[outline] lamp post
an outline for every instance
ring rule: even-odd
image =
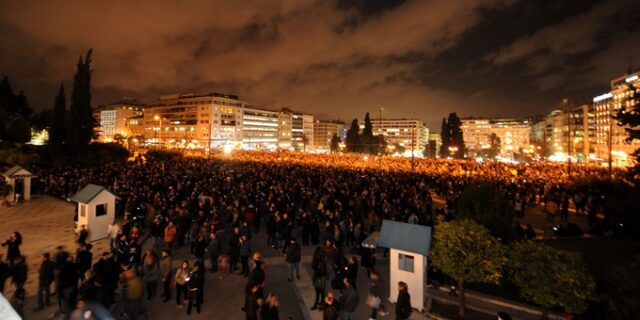
[[[379,109],[379,121],[378,126],[380,138],[379,151],[379,165],[382,170],[382,157],[385,150],[383,148],[383,140],[384,138],[382,130],[382,112],[384,109],[385,108],[381,107]]]
[[[154,120],[159,122],[158,132],[159,130],[160,134],[156,133],[155,138],[157,144],[161,138],[162,123],[162,119],[159,114],[158,116],[157,114],[155,115],[154,116]]]

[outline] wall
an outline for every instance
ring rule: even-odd
[[[390,262],[389,297],[389,301],[395,303],[398,295],[398,282],[403,281],[408,284],[409,292],[411,299],[411,304],[414,309],[422,310],[424,305],[424,295],[426,279],[426,260],[424,256],[417,254],[395,249],[391,249],[389,258]],[[414,257],[414,272],[412,273],[400,270],[399,269],[399,254],[410,255]]]

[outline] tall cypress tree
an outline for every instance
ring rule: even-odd
[[[442,143],[440,149],[440,155],[443,159],[449,156],[449,152],[448,149],[450,145],[450,130],[446,118],[442,118],[441,131],[441,141]]]
[[[64,84],[61,84],[57,95],[55,99],[53,110],[53,118],[50,130],[50,134],[49,145],[52,151],[56,153],[63,151],[65,147],[66,141],[66,137],[67,129],[66,131],[65,121],[67,112],[66,107],[66,99],[65,95]]]
[[[457,151],[454,153],[453,157],[459,159],[463,158],[464,152],[465,147],[464,146],[463,133],[461,127],[461,121],[458,117],[456,113],[449,113],[449,117],[447,122],[448,124],[450,135],[450,143],[452,147],[457,147]]]
[[[628,135],[626,142],[630,143],[636,140],[640,140],[640,88],[637,88],[632,82],[627,84],[629,94],[620,105],[627,106],[620,109],[614,119],[618,121],[621,126],[625,126],[625,130]],[[632,155],[635,158],[636,162],[635,166],[629,169],[628,174],[630,180],[634,182],[639,189],[640,187],[640,148],[637,148]]]
[[[361,151],[365,153],[373,154],[377,153],[379,141],[378,139],[374,138],[371,120],[370,115],[367,111],[364,121],[364,127],[360,139],[360,143],[362,146]]]
[[[24,93],[25,92],[20,91],[18,95],[15,98],[15,107],[17,115],[18,115],[25,119],[29,119],[32,115],[33,114],[33,110],[29,105],[27,101],[27,99]]]
[[[93,117],[91,106],[91,66],[90,68],[92,49],[89,49],[84,60],[80,56],[77,66],[77,70],[74,77],[72,94],[71,95],[70,115],[69,132],[68,139],[70,151],[77,155],[86,150],[91,140],[94,136],[95,121]]]
[[[349,152],[359,152],[360,150],[360,140],[358,120],[357,119],[353,119],[350,129],[347,131],[346,142],[345,140],[346,146],[346,151]]]

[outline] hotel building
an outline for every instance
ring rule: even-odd
[[[112,141],[117,134],[123,138],[132,137],[138,137],[143,135],[144,129],[142,122],[143,110],[143,105],[130,101],[124,101],[105,105],[98,107],[94,113],[94,117],[99,124],[97,129],[100,141]]]
[[[343,142],[346,137],[347,128],[346,124],[340,121],[324,121],[316,120],[313,127],[313,145],[315,150],[321,152],[329,152],[331,149],[331,141],[334,135],[337,135]]]
[[[422,121],[415,119],[372,119],[371,120],[373,132],[374,135],[383,135],[388,146],[399,145],[405,149],[405,153],[409,153],[413,149],[415,155],[422,155],[426,145],[428,144],[429,130]],[[364,129],[364,121],[359,120],[360,130]]]
[[[595,120],[594,150],[596,158],[607,163],[611,161],[613,167],[626,167],[634,165],[634,161],[632,157],[633,152],[640,147],[640,142],[636,140],[630,143],[624,141],[628,136],[623,126],[619,126],[613,118],[620,110],[628,110],[635,103],[639,101],[632,101],[628,98],[633,94],[631,90],[635,90],[636,94],[640,92],[640,72],[630,73],[615,79],[610,82],[610,91],[593,98],[592,110]]]

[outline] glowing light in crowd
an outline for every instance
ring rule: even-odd
[[[224,154],[228,155],[232,153],[233,149],[233,146],[229,144],[225,144],[227,145],[224,145],[223,150]]]
[[[629,83],[635,81],[639,79],[639,76],[638,75],[634,75],[630,77],[625,79],[626,82]]]

